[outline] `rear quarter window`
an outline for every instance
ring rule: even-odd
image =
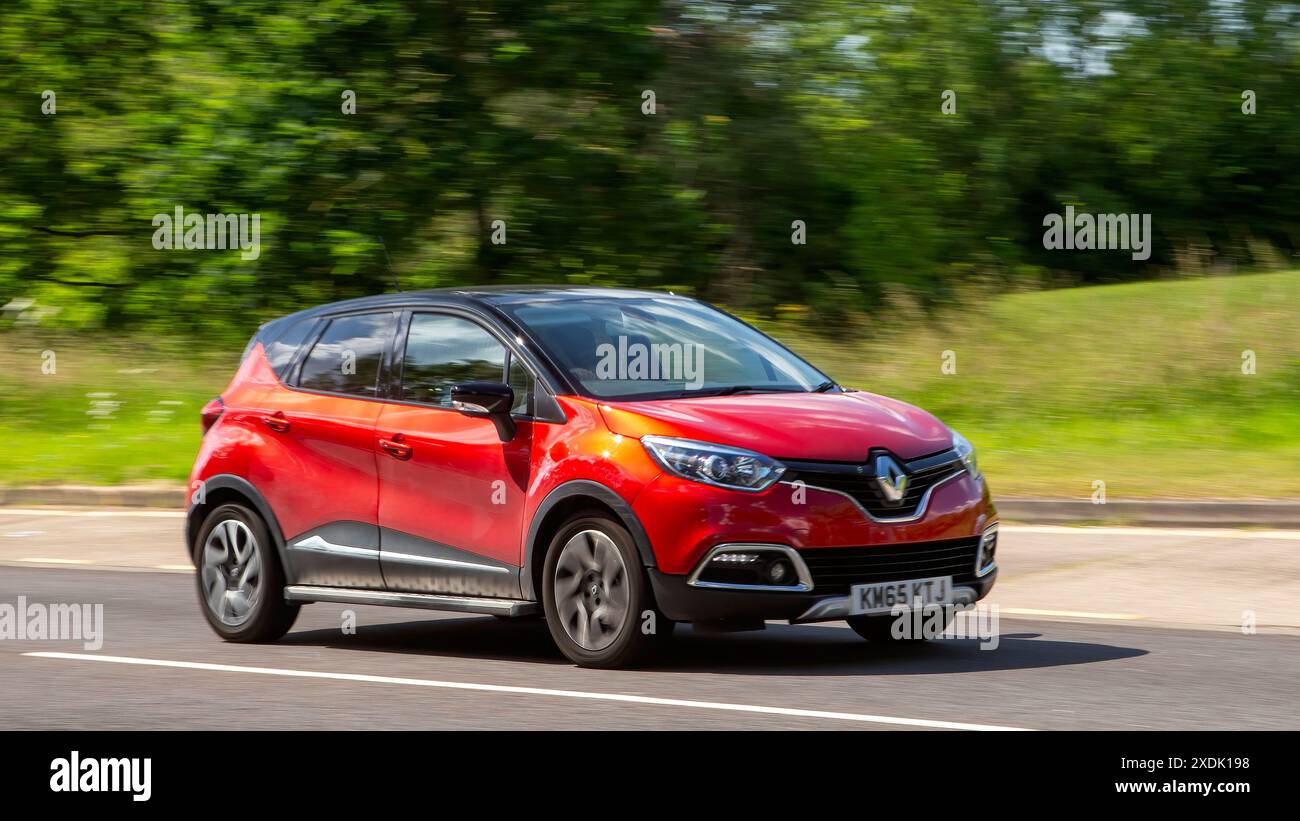
[[[279,379],[285,380],[298,352],[306,340],[310,338],[318,320],[313,317],[290,324],[273,338],[263,341],[265,353],[268,363]]]
[[[293,322],[274,321],[262,326],[250,340],[243,352],[240,360],[241,364],[245,361],[258,343],[262,344],[267,362],[280,380],[285,380],[300,348],[311,335],[318,321],[314,316]]]
[[[389,311],[341,316],[331,319],[303,363],[298,378],[298,387],[313,390],[369,397],[378,396],[377,381],[381,363],[395,325],[395,314]]]

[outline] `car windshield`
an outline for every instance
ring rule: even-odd
[[[622,297],[618,298],[569,298],[499,306],[531,332],[557,363],[592,397],[607,399],[646,399],[758,392],[825,390],[832,385],[822,373],[750,326],[706,305],[680,297]]]

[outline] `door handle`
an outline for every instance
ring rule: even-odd
[[[287,432],[290,428],[290,423],[284,416],[283,412],[278,411],[270,415],[265,415],[261,417],[262,422],[269,428],[278,432]]]
[[[406,460],[412,457],[413,449],[409,444],[405,444],[405,438],[403,434],[398,433],[389,438],[379,438],[379,444],[380,448],[390,455],[400,460]]]

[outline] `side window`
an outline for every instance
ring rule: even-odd
[[[298,382],[299,387],[371,397],[376,397],[379,367],[395,324],[395,316],[391,311],[340,317],[331,321],[304,361]]]
[[[298,321],[274,339],[268,339],[264,345],[265,353],[268,363],[277,376],[284,380],[288,375],[287,371],[293,363],[299,348],[304,344],[317,322],[315,318]]]
[[[507,382],[514,391],[515,403],[511,410],[512,414],[529,415],[533,413],[532,403],[534,382],[531,374],[518,358],[511,355]]]
[[[403,360],[402,399],[450,407],[451,399],[450,387],[458,383],[473,381],[501,382],[505,371],[506,349],[498,340],[476,323],[456,316],[417,313],[412,316]]]

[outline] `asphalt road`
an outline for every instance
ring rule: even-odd
[[[1295,683],[1300,676],[1300,646],[1294,636],[1236,634],[1118,624],[1002,620],[999,649],[981,650],[976,640],[952,640],[905,648],[871,646],[842,626],[772,626],[758,634],[679,635],[652,668],[633,671],[591,671],[572,667],[550,646],[543,623],[356,607],[358,631],[346,636],[340,628],[343,607],[320,604],[305,608],[293,632],[276,645],[248,646],[219,642],[199,617],[189,575],[8,568],[0,569],[0,601],[103,601],[107,641],[92,655],[74,641],[0,641],[0,729],[300,728],[547,729],[901,728],[896,719],[1039,729],[1151,728],[1190,729],[1297,729]],[[288,674],[166,667],[90,660],[82,655],[274,669]],[[736,711],[725,705],[841,713],[882,719]],[[413,682],[301,677],[299,672],[409,679]],[[452,688],[448,685],[562,690],[559,694]],[[651,699],[651,703],[605,700],[610,694]],[[715,706],[657,703],[654,699],[708,702]],[[32,652],[72,654],[72,658],[31,657]]]
[[[1298,534],[1107,529],[1011,528],[1003,536],[1000,585],[991,598],[1001,609],[997,649],[982,649],[978,640],[944,640],[907,648],[869,644],[841,625],[773,626],[761,632],[715,636],[682,629],[654,664],[635,671],[597,671],[574,668],[551,646],[543,622],[355,606],[356,634],[342,630],[344,605],[306,606],[293,632],[273,646],[222,643],[204,623],[178,544],[175,516],[7,510],[0,514],[0,603],[103,603],[105,624],[104,646],[88,651],[80,642],[0,640],[0,729],[732,729],[809,729],[1012,728],[1035,729],[1299,729],[1295,682],[1300,679],[1300,620],[1295,597]],[[1243,606],[1258,611],[1259,633],[1245,635],[1238,624]]]

